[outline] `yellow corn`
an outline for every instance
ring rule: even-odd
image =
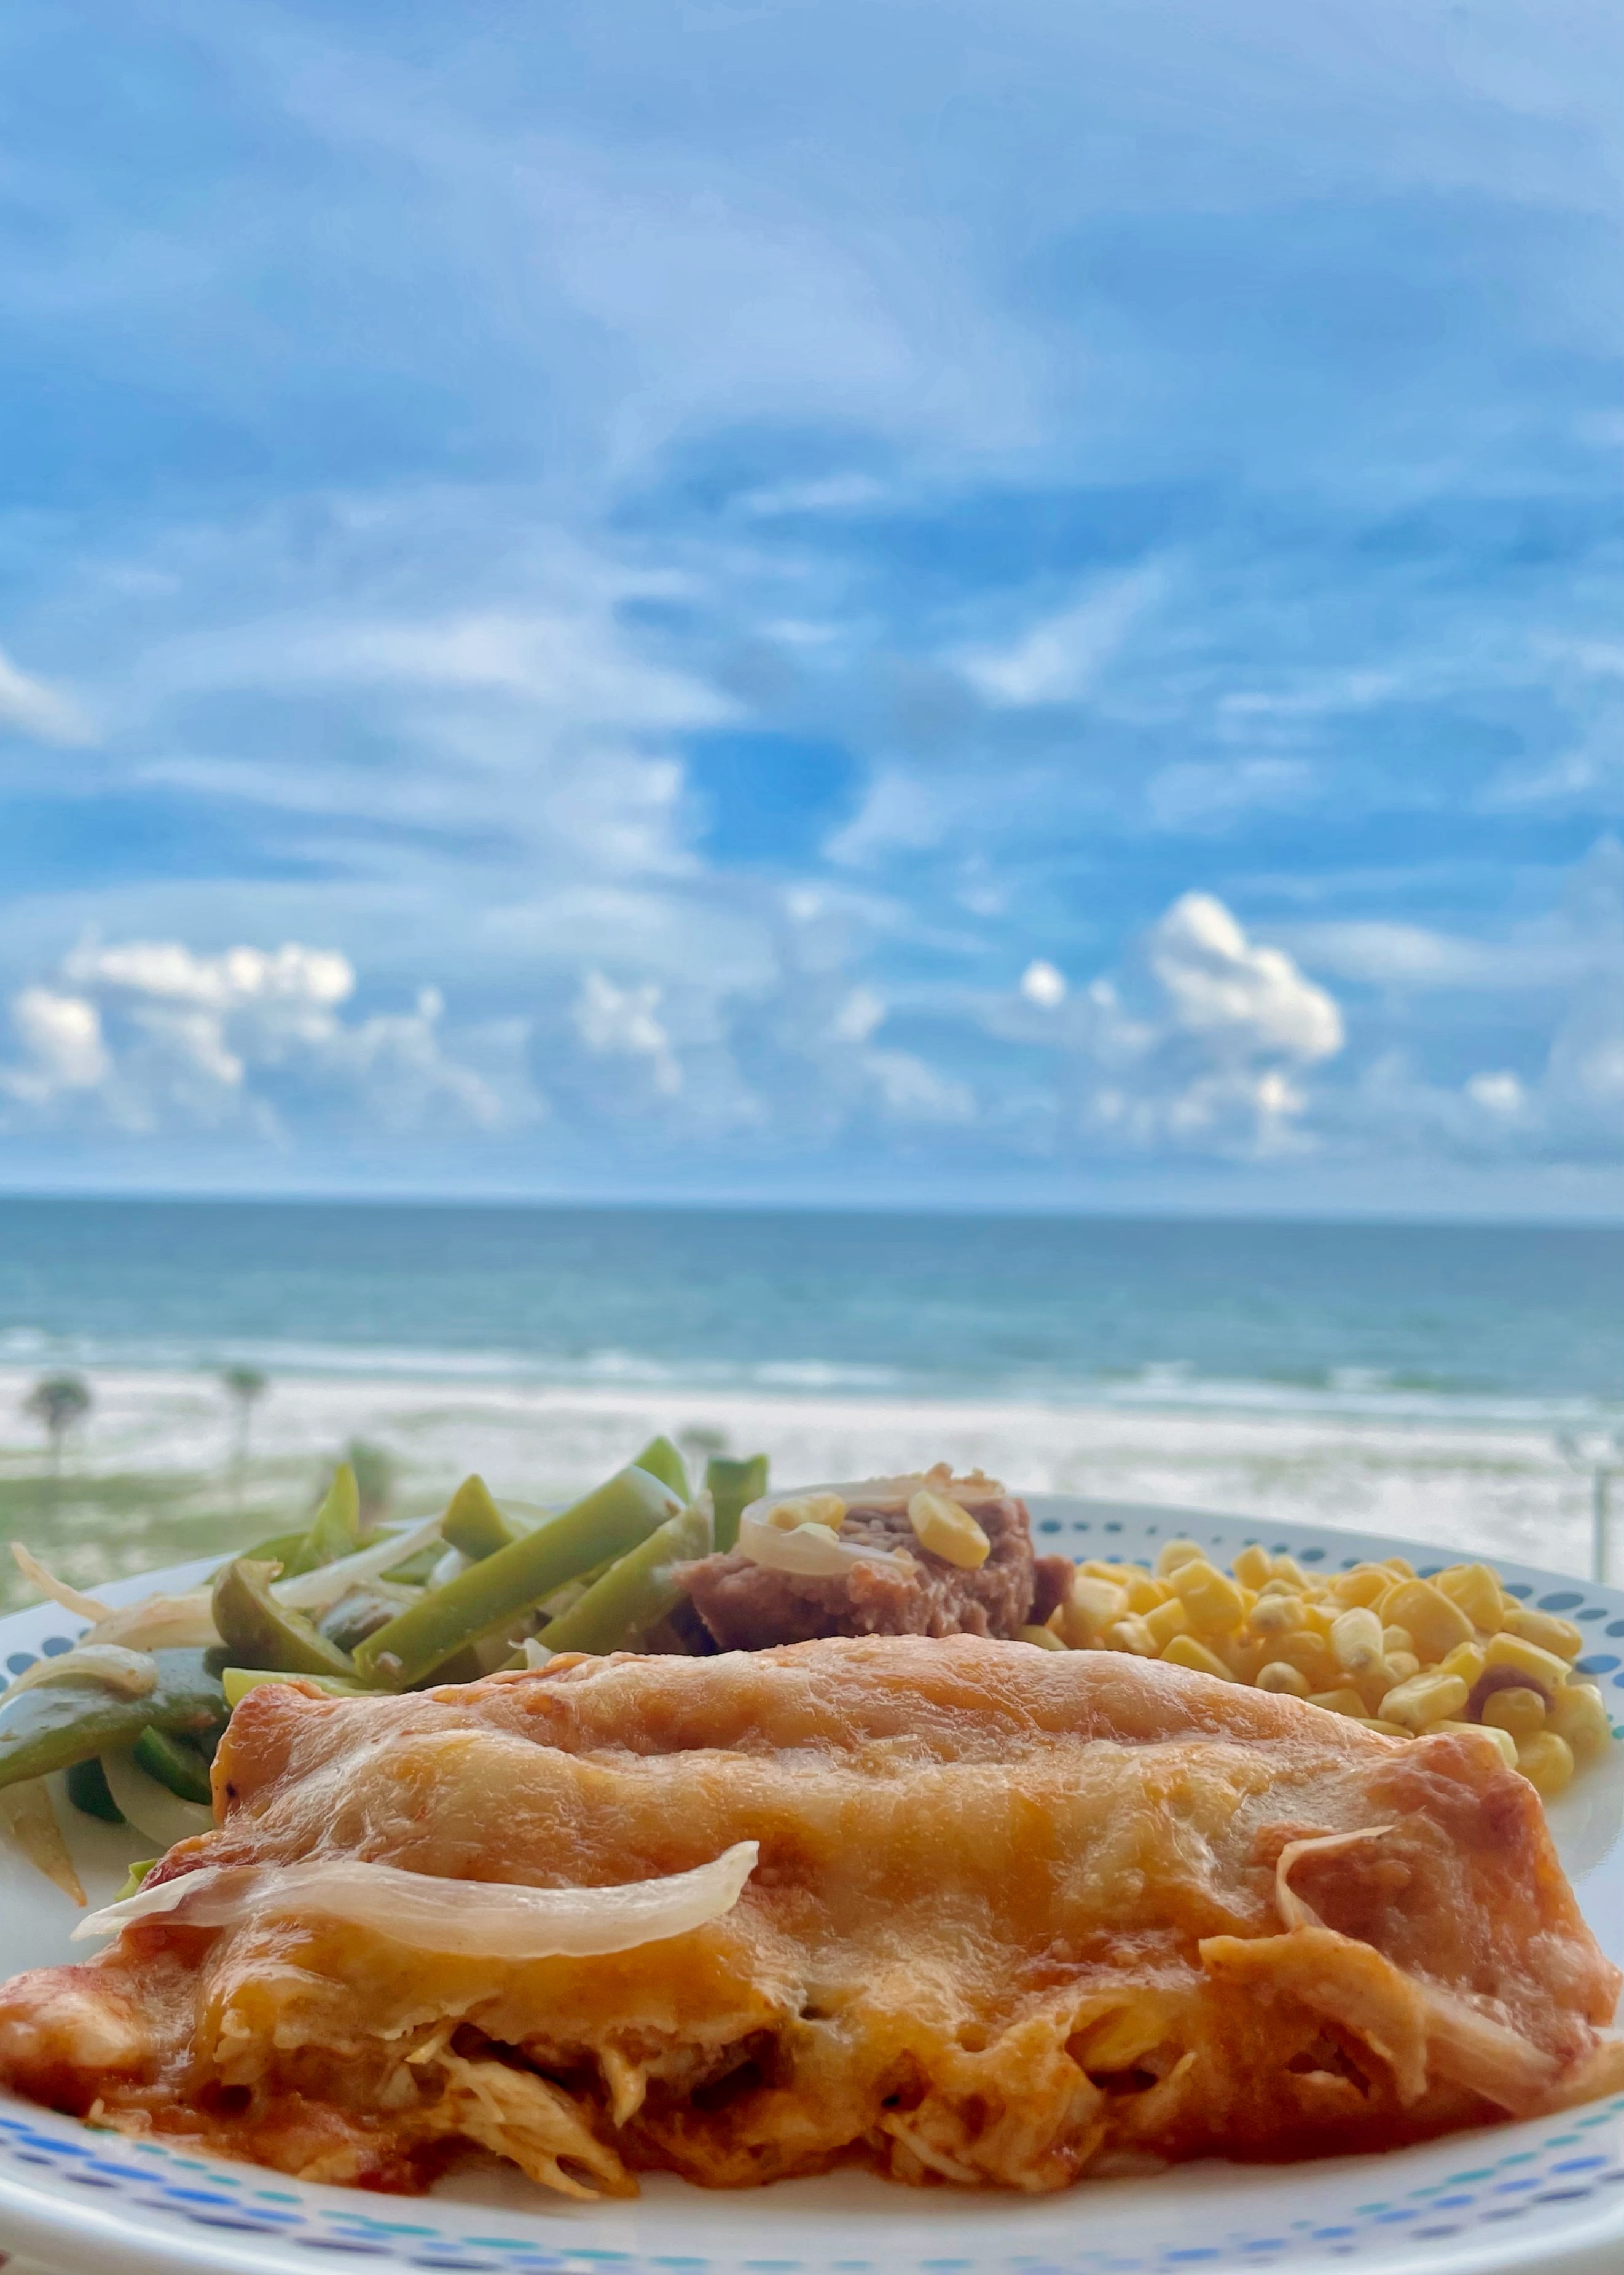
[[[1192,1628],[1200,1633],[1220,1634],[1235,1629],[1245,1615],[1246,1606],[1236,1584],[1203,1559],[1192,1559],[1179,1565],[1170,1576],[1173,1589],[1185,1608]]]
[[[1272,1567],[1275,1577],[1287,1583],[1297,1592],[1303,1592],[1309,1585],[1306,1576],[1302,1568],[1291,1556],[1282,1553],[1273,1557]]]
[[[1383,1561],[1383,1568],[1399,1574],[1401,1577],[1411,1578],[1416,1576],[1414,1567],[1402,1555],[1394,1555]]]
[[[1137,1614],[1144,1614],[1167,1601],[1173,1591],[1167,1582],[1143,1572],[1135,1572],[1125,1583],[1129,1612]]]
[[[1382,1658],[1382,1629],[1379,1618],[1366,1606],[1342,1612],[1333,1621],[1330,1637],[1332,1651],[1339,1666],[1354,1674],[1372,1667]]]
[[[1062,1639],[1072,1648],[1085,1648],[1095,1642],[1111,1624],[1125,1616],[1128,1609],[1127,1591],[1113,1581],[1079,1572],[1059,1614]]]
[[[1390,1654],[1395,1651],[1415,1653],[1416,1650],[1414,1636],[1407,1627],[1386,1622],[1382,1629],[1382,1647],[1385,1653]]]
[[[1545,1697],[1537,1689],[1520,1686],[1505,1688],[1493,1693],[1484,1702],[1481,1715],[1483,1725],[1507,1731],[1518,1743],[1533,1737],[1547,1726]]]
[[[1518,1765],[1516,1741],[1508,1731],[1492,1726],[1451,1719],[1446,1719],[1431,1726],[1428,1735],[1445,1733],[1467,1735],[1488,1739],[1495,1743],[1507,1767],[1515,1769]]]
[[[1517,1767],[1544,1798],[1561,1793],[1571,1781],[1575,1772],[1575,1756],[1566,1741],[1553,1731],[1545,1730],[1519,1743]]]
[[[1479,1562],[1454,1566],[1437,1575],[1434,1585],[1464,1613],[1476,1629],[1492,1634],[1501,1625],[1505,1599],[1497,1574],[1489,1567]]]
[[[1189,1561],[1205,1561],[1205,1552],[1196,1543],[1182,1539],[1175,1539],[1164,1545],[1157,1559],[1156,1571],[1161,1576],[1170,1578],[1180,1566]]]
[[[1385,1720],[1377,1716],[1363,1715],[1348,1719],[1359,1720],[1362,1726],[1380,1735],[1409,1739],[1414,1735],[1403,1726]]]
[[[1410,1677],[1390,1691],[1380,1703],[1381,1717],[1418,1732],[1442,1719],[1457,1718],[1467,1703],[1469,1689],[1462,1679],[1436,1670]]]
[[[844,1518],[847,1505],[841,1497],[834,1493],[811,1493],[779,1501],[766,1512],[766,1522],[774,1529],[791,1530],[804,1523],[816,1523],[838,1532]]]
[[[1310,1694],[1310,1686],[1307,1679],[1299,1669],[1287,1662],[1276,1660],[1263,1665],[1255,1679],[1256,1687],[1275,1693],[1305,1699]]]
[[[983,1565],[990,1553],[991,1541],[978,1522],[958,1501],[925,1487],[915,1493],[908,1503],[909,1521],[922,1546],[957,1568],[973,1570]]]
[[[1473,1687],[1484,1671],[1485,1655],[1484,1646],[1475,1640],[1457,1646],[1440,1661],[1439,1671],[1459,1676],[1468,1683],[1469,1689]]]
[[[1404,1680],[1422,1671],[1422,1661],[1413,1651],[1403,1649],[1393,1649],[1383,1651],[1386,1669],[1394,1682]]]
[[[1129,1615],[1114,1623],[1106,1631],[1103,1640],[1108,1648],[1152,1659],[1160,1655],[1143,1618]]]
[[[1272,1578],[1273,1568],[1269,1553],[1259,1546],[1254,1544],[1241,1550],[1232,1561],[1232,1568],[1237,1580],[1245,1585],[1259,1591],[1264,1590]]]
[[[1247,1625],[1252,1633],[1267,1637],[1277,1636],[1302,1628],[1304,1624],[1303,1604],[1295,1595],[1264,1592],[1247,1614]]]
[[[1159,1654],[1164,1661],[1229,1681],[1234,1679],[1230,1671],[1214,1653],[1193,1636],[1182,1634],[1173,1636]]]
[[[1599,1692],[1584,1682],[1571,1682],[1554,1693],[1547,1715],[1548,1726],[1567,1742],[1578,1762],[1591,1759],[1607,1746],[1612,1734],[1607,1708]]]
[[[1311,1631],[1303,1630],[1268,1639],[1267,1645],[1272,1657],[1297,1667],[1309,1679],[1311,1689],[1329,1688],[1339,1672],[1326,1641]]]
[[[1023,1641],[1044,1650],[1064,1651],[1068,1646],[1050,1627],[1029,1624],[1022,1627],[1019,1632]]]
[[[1485,1670],[1491,1672],[1504,1667],[1527,1677],[1533,1688],[1550,1693],[1566,1682],[1569,1672],[1567,1661],[1557,1655],[1508,1632],[1500,1632],[1491,1638],[1484,1651]]]
[[[1504,1628],[1520,1638],[1567,1660],[1575,1660],[1583,1646],[1582,1631],[1574,1623],[1558,1616],[1519,1606],[1506,1615]]]
[[[1385,1623],[1400,1625],[1409,1630],[1410,1645],[1424,1661],[1442,1661],[1454,1648],[1472,1639],[1473,1622],[1461,1605],[1431,1583],[1410,1578],[1390,1589],[1382,1602],[1381,1614]]]
[[[1361,1607],[1373,1606],[1386,1595],[1392,1585],[1392,1575],[1379,1566],[1367,1564],[1355,1567],[1351,1571],[1340,1575],[1330,1583],[1329,1593],[1337,1603],[1345,1607]]]
[[[1331,1712],[1361,1720],[1366,1719],[1365,1702],[1357,1691],[1348,1686],[1341,1686],[1311,1694],[1308,1703]]]
[[[1162,1651],[1174,1636],[1188,1632],[1190,1629],[1189,1616],[1182,1603],[1175,1596],[1143,1614],[1144,1626],[1154,1640],[1159,1651]]]

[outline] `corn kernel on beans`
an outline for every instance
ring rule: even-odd
[[[1599,1692],[1572,1672],[1583,1636],[1571,1621],[1529,1608],[1507,1594],[1490,1565],[1467,1561],[1424,1579],[1401,1558],[1364,1563],[1331,1577],[1311,1576],[1290,1557],[1252,1545],[1239,1551],[1227,1573],[1195,1541],[1174,1540],[1163,1546],[1153,1568],[1091,1558],[1079,1565],[1069,1594],[1044,1629],[1026,1632],[1046,1648],[1121,1650],[1309,1701],[1388,1735],[1471,1729],[1485,1737],[1548,1798],[1611,1742],[1610,1718]]]

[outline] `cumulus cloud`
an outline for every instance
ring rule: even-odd
[[[1335,1055],[1346,1040],[1342,1017],[1336,1002],[1325,990],[1306,978],[1287,952],[1251,942],[1230,911],[1212,895],[1192,892],[1181,896],[1152,930],[1145,943],[1146,962],[1165,994],[1175,1024],[1185,1032],[1209,1040],[1216,1049],[1248,1055],[1275,1051],[1308,1062]]]
[[[1065,978],[1053,964],[1039,957],[1028,965],[1021,979],[1020,992],[1026,1001],[1045,1009],[1055,1009],[1064,1001],[1069,991]]]
[[[410,1009],[345,1020],[342,1009],[357,990],[357,973],[343,954],[291,941],[272,951],[247,945],[202,954],[178,941],[84,941],[64,959],[57,985],[24,987],[10,1005],[20,1054],[0,1069],[0,1092],[31,1120],[91,1120],[133,1132],[240,1128],[261,1137],[284,1136],[289,1122],[336,1106],[369,1129],[400,1133],[444,1122],[487,1131],[533,1116],[540,1107],[524,1071],[523,1032],[511,1023],[446,1037],[439,991],[426,987]]]
[[[663,1097],[675,1097],[683,1088],[683,1074],[668,1035],[658,1015],[662,992],[660,985],[649,982],[622,987],[595,968],[585,973],[573,1012],[575,1028],[589,1052],[601,1057],[619,1057],[644,1062],[655,1091]]]
[[[67,746],[87,744],[94,739],[89,722],[70,697],[25,672],[0,649],[0,735],[10,733],[42,744]]]

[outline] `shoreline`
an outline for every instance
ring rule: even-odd
[[[233,1420],[220,1386],[208,1374],[114,1369],[93,1374],[94,1410],[71,1441],[60,1495],[21,1530],[60,1546],[65,1572],[83,1583],[138,1568],[130,1557],[167,1538],[162,1507],[126,1528],[110,1508],[94,1513],[113,1483],[147,1478],[168,1505],[176,1548],[229,1526],[253,1528],[261,1515],[303,1508],[321,1469],[356,1438],[383,1448],[396,1465],[401,1506],[427,1507],[477,1469],[498,1495],[560,1503],[601,1478],[658,1431],[703,1451],[768,1452],[775,1481],[786,1485],[872,1474],[945,1460],[1001,1478],[1012,1487],[1371,1531],[1582,1575],[1590,1558],[1589,1480],[1562,1462],[1548,1428],[1522,1423],[1280,1412],[1234,1407],[1023,1402],[367,1376],[276,1375],[254,1412],[243,1511],[234,1518]],[[15,1494],[44,1470],[40,1442],[19,1412],[33,1371],[0,1367],[0,1471]]]

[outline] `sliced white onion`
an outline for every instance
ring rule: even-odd
[[[925,1488],[972,1508],[1004,1496],[1005,1485],[978,1472],[966,1477],[953,1476],[948,1465],[941,1462],[930,1471],[804,1485],[787,1493],[775,1493],[752,1505],[744,1515],[813,1493],[830,1493],[837,1496],[850,1508],[904,1509],[916,1493]]]
[[[279,1604],[316,1617],[333,1608],[355,1585],[382,1576],[441,1536],[442,1513],[335,1562],[275,1583],[271,1592]]]
[[[866,1563],[903,1569],[911,1560],[903,1554],[848,1542],[822,1524],[804,1523],[786,1531],[767,1522],[766,1512],[778,1505],[776,1499],[758,1502],[741,1515],[737,1545],[742,1554],[759,1567],[799,1576],[816,1577],[842,1577],[855,1567]]]
[[[20,1571],[46,1596],[71,1612],[94,1623],[110,1616],[110,1606],[57,1579],[23,1544],[13,1540],[11,1545],[11,1554]]]
[[[430,1589],[437,1589],[460,1575],[468,1567],[470,1560],[455,1546],[448,1548],[437,1561],[429,1576]]]
[[[200,1803],[187,1801],[155,1779],[136,1762],[130,1750],[110,1750],[101,1757],[108,1787],[117,1806],[132,1825],[163,1849],[215,1829],[212,1810]]]
[[[287,1866],[206,1867],[105,1908],[78,1924],[73,1940],[111,1936],[132,1923],[168,1915],[185,1925],[223,1928],[252,1916],[321,1916],[359,1925],[411,1947],[440,1954],[521,1961],[558,1956],[585,1957],[621,1952],[683,1934],[726,1915],[736,1904],[759,1856],[757,1841],[737,1842],[707,1864],[681,1873],[607,1887],[537,1887],[437,1878],[351,1858],[312,1861]]]
[[[177,1595],[157,1595],[111,1611],[96,1624],[86,1643],[120,1644],[146,1651],[165,1648],[208,1648],[220,1642],[212,1611],[212,1591],[205,1587]]]
[[[0,1705],[25,1689],[66,1680],[92,1679],[126,1697],[147,1696],[156,1687],[159,1672],[155,1660],[144,1652],[113,1644],[87,1642],[56,1656],[38,1659],[0,1693]]]
[[[539,1671],[546,1667],[556,1654],[536,1637],[529,1636],[523,1640],[522,1647],[526,1670]]]

